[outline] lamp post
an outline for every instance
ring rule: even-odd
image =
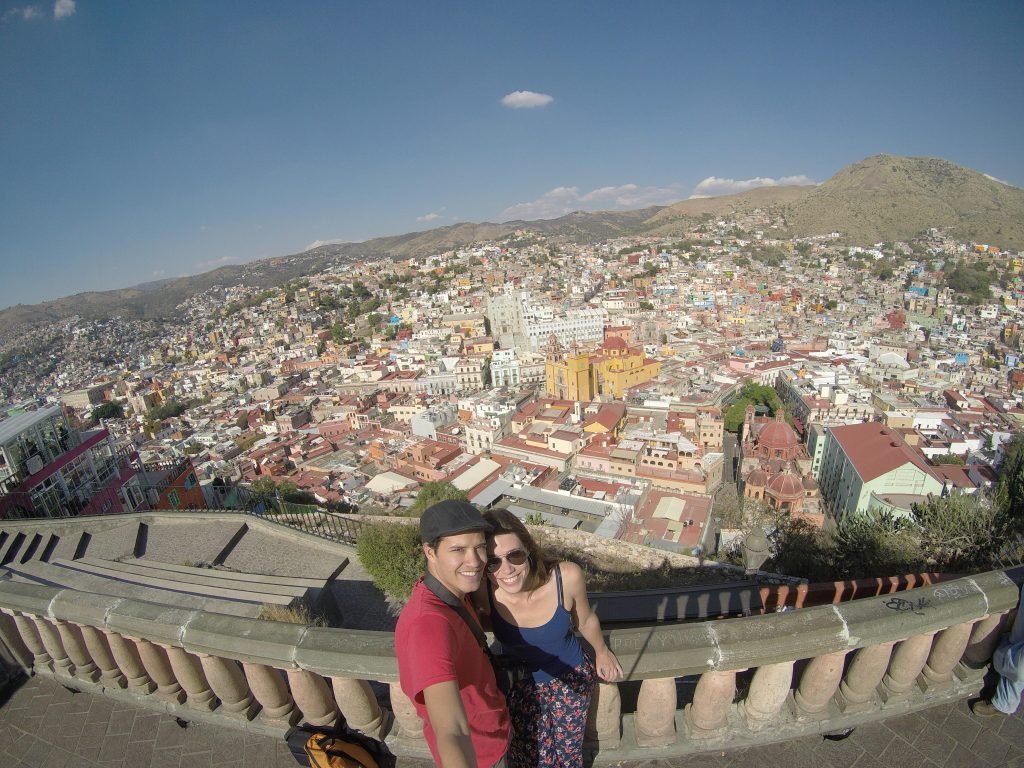
[[[741,549],[746,575],[755,575],[769,556],[769,547],[767,537],[762,527],[757,525],[744,538]]]

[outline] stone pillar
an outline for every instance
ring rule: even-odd
[[[930,652],[934,633],[928,633],[911,637],[899,643],[893,654],[888,671],[884,677],[880,691],[884,701],[907,698],[911,695],[916,679],[921,672]]]
[[[275,668],[257,663],[242,662],[242,667],[250,689],[255,699],[260,705],[262,709],[260,716],[262,720],[292,725],[298,721],[299,714],[294,705],[282,672]]]
[[[75,668],[75,677],[93,683],[97,682],[100,676],[99,669],[87,651],[81,632],[76,625],[58,619],[55,623],[64,647]]]
[[[65,650],[59,634],[55,627],[47,620],[38,616],[29,616],[30,619],[35,625],[42,643],[53,662],[52,670],[55,676],[66,678],[73,678],[73,665]]]
[[[634,720],[637,744],[642,747],[666,746],[674,743],[676,737],[675,720],[677,697],[674,677],[661,679],[646,679],[642,681]]]
[[[349,726],[375,738],[383,738],[386,734],[386,728],[389,723],[368,682],[363,680],[335,676],[331,680],[335,699]]]
[[[213,692],[221,701],[220,711],[226,715],[246,720],[252,720],[258,708],[250,692],[247,681],[236,661],[200,653],[199,659],[207,680]]]
[[[988,615],[975,623],[961,662],[956,671],[958,676],[962,679],[980,679],[984,677],[990,660],[998,644],[1007,620],[1008,613]]]
[[[792,682],[794,661],[787,661],[763,666],[755,671],[746,699],[740,703],[739,708],[743,715],[750,730],[758,731],[777,722],[778,715],[789,694]]]
[[[80,630],[87,649],[91,657],[99,669],[100,675],[100,684],[106,687],[122,689],[126,687],[126,679],[114,659],[104,633],[97,628],[87,625],[79,625]]]
[[[26,673],[31,671],[33,660],[33,655],[22,638],[13,616],[7,613],[0,612],[0,639],[15,657]]]
[[[286,670],[292,694],[296,705],[302,713],[302,722],[315,726],[333,726],[337,721],[337,711],[331,691],[323,677],[315,673],[304,670]]]
[[[936,637],[927,660],[922,670],[920,681],[925,690],[944,689],[952,685],[953,677],[952,672],[960,660],[967,646],[972,628],[972,622],[966,622],[943,629]]]
[[[132,641],[115,632],[104,631],[114,659],[126,678],[129,690],[140,695],[148,695],[156,689],[156,685],[150,677],[142,663],[137,647]]]
[[[836,697],[841,711],[845,714],[866,711],[872,708],[876,695],[876,690],[887,670],[895,643],[890,642],[877,645],[863,647],[855,653]]]
[[[697,684],[692,703],[686,707],[686,717],[691,738],[706,738],[719,735],[728,723],[728,715],[736,690],[736,679],[737,669],[727,671],[709,671],[702,674]]]
[[[847,651],[842,651],[813,658],[804,669],[799,686],[794,695],[794,707],[797,718],[801,720],[821,720],[830,718],[830,705],[840,683]]]
[[[156,696],[162,700],[180,704],[184,703],[186,696],[185,692],[174,674],[164,651],[161,647],[145,639],[134,640],[144,667],[157,687]]]
[[[22,614],[14,613],[13,618],[21,638],[26,647],[33,655],[33,668],[37,671],[45,670],[52,672],[54,668],[53,661],[43,644],[35,624],[30,618]]]
[[[189,707],[208,711],[214,709],[219,703],[208,683],[198,659],[183,649],[175,646],[163,646],[175,678],[187,694],[186,702]]]
[[[389,683],[391,705],[391,709],[399,729],[398,735],[401,740],[414,742],[423,742],[423,724],[415,709],[413,702],[409,699],[401,688],[398,682]]]
[[[621,744],[621,700],[617,684],[598,681],[593,694],[588,715],[585,739],[586,743],[605,749],[615,749]]]

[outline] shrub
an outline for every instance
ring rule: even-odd
[[[264,603],[260,607],[257,615],[258,619],[263,620],[297,624],[309,626],[328,626],[323,616],[312,613],[307,605],[301,603],[291,606]]]
[[[421,545],[418,526],[397,522],[392,524],[368,524],[360,533],[357,545],[357,554],[360,562],[371,576],[374,582],[390,599],[407,600],[417,580],[425,573],[426,565]]]

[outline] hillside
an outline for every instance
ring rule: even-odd
[[[846,242],[862,244],[907,239],[931,227],[938,227],[959,240],[987,243],[1014,250],[1024,247],[1024,190],[1001,183],[982,174],[940,159],[878,155],[844,168],[827,181],[786,206],[784,212],[791,236],[807,236],[839,231]]]
[[[877,155],[843,169],[819,186],[764,187],[733,195],[685,200],[670,206],[618,212],[573,213],[551,220],[465,223],[355,243],[324,245],[307,252],[225,267],[204,274],[109,291],[84,293],[36,305],[20,305],[0,311],[0,338],[38,324],[76,315],[98,319],[119,315],[138,318],[172,317],[183,300],[214,286],[244,283],[257,288],[268,288],[320,270],[329,265],[357,260],[420,257],[503,237],[524,228],[569,242],[584,243],[637,234],[678,237],[704,218],[749,213],[758,208],[784,218],[789,236],[807,236],[839,231],[846,243],[861,244],[907,239],[934,226],[961,240],[987,243],[1011,250],[1024,249],[1024,191],[944,160]]]
[[[798,201],[816,188],[812,186],[772,186],[753,189],[745,192],[722,196],[688,199],[659,210],[645,222],[645,227],[654,232],[660,233],[677,229],[681,226],[688,226],[704,218],[728,216],[734,214],[748,214],[757,209],[772,211],[780,210],[784,205]]]

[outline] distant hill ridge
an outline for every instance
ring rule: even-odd
[[[819,186],[765,186],[735,195],[685,200],[670,206],[619,212],[575,212],[552,220],[466,223],[354,243],[324,245],[299,254],[222,267],[203,274],[109,291],[83,293],[36,305],[19,305],[0,311],[0,337],[45,322],[77,315],[99,320],[119,315],[140,318],[169,318],[181,302],[218,284],[228,286],[243,282],[256,288],[269,288],[339,263],[374,259],[419,257],[506,236],[523,228],[574,242],[590,242],[631,235],[682,236],[691,225],[709,216],[723,216],[766,208],[786,219],[786,236],[807,236],[841,232],[843,243],[862,244],[908,239],[930,227],[938,227],[959,240],[981,242],[1013,250],[1024,248],[1024,190],[941,159],[877,155],[844,168]]]

